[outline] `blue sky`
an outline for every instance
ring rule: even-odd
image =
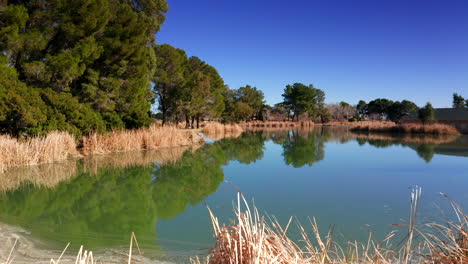
[[[290,0],[286,1],[266,0],[168,0],[170,9],[165,23],[157,36],[158,44],[167,43],[187,51],[190,56],[197,56],[217,68],[226,83],[233,89],[249,83],[264,91],[267,102],[273,104],[282,101],[281,95],[286,84],[297,82],[312,84],[326,92],[328,103],[343,101],[355,104],[361,99],[368,101],[379,97],[395,100],[409,99],[420,105],[430,101],[436,107],[451,107],[452,93],[457,92],[468,98],[468,0],[392,0]]]

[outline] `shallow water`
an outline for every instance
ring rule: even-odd
[[[231,208],[238,189],[261,210],[274,216],[284,225],[293,215],[308,228],[308,217],[315,217],[324,233],[333,223],[337,236],[344,240],[351,239],[365,240],[371,231],[379,240],[389,231],[399,227],[391,224],[405,224],[409,213],[410,188],[416,185],[423,187],[423,194],[418,219],[423,222],[454,217],[449,204],[438,192],[446,193],[466,209],[468,198],[468,140],[466,136],[459,138],[398,137],[386,135],[370,136],[362,134],[353,134],[342,128],[317,128],[310,130],[245,132],[241,137],[210,142],[199,148],[166,150],[158,152],[129,153],[40,167],[18,169],[10,173],[10,180],[0,179],[0,221],[27,229],[34,240],[39,242],[38,247],[60,250],[69,242],[74,250],[83,244],[88,248],[98,252],[107,248],[128,248],[131,231],[135,233],[146,257],[179,261],[189,256],[205,252],[212,244],[211,227],[206,204],[226,223],[232,215]],[[291,228],[291,237],[297,237],[297,231]]]

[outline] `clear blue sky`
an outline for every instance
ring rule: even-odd
[[[361,99],[368,101],[379,97],[395,100],[409,99],[422,106],[428,100],[436,107],[451,107],[452,93],[457,92],[468,98],[468,0],[311,0],[168,0],[170,9],[166,21],[157,37],[158,44],[167,43],[185,50],[191,56],[197,56],[217,68],[226,83],[233,89],[249,83],[264,91],[268,103],[273,104],[282,101],[281,95],[285,85],[297,82],[312,84],[326,92],[328,103],[343,101],[355,104]]]

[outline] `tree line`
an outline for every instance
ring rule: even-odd
[[[361,101],[355,106],[345,102],[325,105],[325,92],[311,84],[294,83],[286,86],[283,91],[283,101],[272,106],[267,105],[262,90],[250,85],[232,89],[226,85],[216,68],[196,56],[188,56],[185,51],[167,44],[157,45],[155,37],[165,19],[168,8],[166,0],[120,0],[26,1],[12,0],[0,6],[0,133],[8,133],[13,135],[42,134],[52,130],[67,130],[78,136],[85,134],[123,128],[129,129],[147,126],[156,118],[161,119],[163,124],[184,122],[187,128],[198,127],[203,120],[214,120],[224,122],[235,122],[272,119],[295,120],[305,119],[319,122],[372,119],[399,121],[405,116],[418,110],[415,104],[406,100],[399,102],[386,99],[376,99],[368,103]],[[460,95],[454,94],[454,107],[466,107],[468,102]],[[151,107],[157,105],[158,113],[152,113]]]

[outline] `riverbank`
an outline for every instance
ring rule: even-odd
[[[95,254],[83,247],[77,252],[71,252],[66,244],[62,250],[48,250],[40,248],[36,246],[39,242],[32,239],[29,235],[29,231],[18,227],[11,226],[6,224],[0,223],[0,263],[11,264],[27,264],[32,263],[43,264],[51,264],[55,263],[59,264],[83,264],[87,263],[91,264],[100,263],[141,263],[164,264],[171,264],[171,262],[160,261],[152,259],[146,258],[142,255],[137,245],[136,239],[131,241],[129,249],[125,250],[119,249],[108,249],[99,254]],[[131,256],[128,252],[132,252]]]
[[[460,132],[455,128],[449,125],[441,124],[431,124],[427,125],[421,124],[397,124],[390,122],[362,122],[351,125],[351,131],[374,132],[400,133],[405,134],[422,134],[441,135],[460,134]]]
[[[154,125],[147,128],[132,130],[118,130],[103,134],[93,134],[82,138],[79,142],[69,133],[55,131],[43,136],[30,137],[25,139],[20,139],[14,138],[8,135],[0,135],[0,173],[14,167],[44,164],[62,161],[100,154],[107,154],[132,151],[147,150],[152,150],[175,147],[181,147],[202,144],[204,141],[202,137],[193,131],[179,129],[169,126],[162,127]]]

